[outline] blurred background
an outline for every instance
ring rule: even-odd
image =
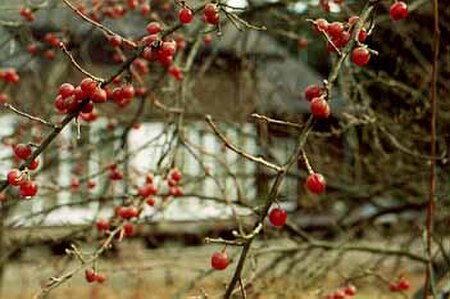
[[[112,240],[111,247],[93,265],[107,277],[105,284],[87,284],[82,271],[49,294],[48,298],[221,298],[239,258],[240,246],[226,246],[232,264],[224,271],[213,271],[209,263],[212,252],[223,249],[223,244],[205,244],[205,238],[235,240],[234,230],[250,232],[260,209],[267,200],[277,173],[229,149],[204,119],[208,114],[228,142],[250,154],[282,166],[295,149],[297,139],[311,112],[303,93],[310,84],[322,85],[339,59],[310,21],[319,18],[346,23],[350,16],[359,15],[368,1],[329,1],[223,0],[220,26],[206,25],[197,14],[192,23],[170,34],[178,46],[172,63],[183,71],[183,80],[177,81],[164,66],[138,57],[111,86],[132,82],[137,92],[131,102],[96,104],[95,112],[69,123],[39,157],[39,167],[30,174],[40,187],[37,196],[28,200],[20,199],[16,188],[7,188],[2,197],[0,228],[0,266],[1,298],[32,298],[50,279],[77,267],[79,261],[70,252],[75,247],[88,257],[107,237],[95,228],[98,219],[114,219],[115,207],[131,202],[150,173],[158,190],[151,204],[144,204],[139,218],[132,221],[134,233],[123,240]],[[288,225],[278,229],[266,221],[251,249],[243,273],[247,298],[320,298],[350,283],[360,290],[355,298],[420,298],[425,270],[425,250],[424,233],[431,160],[436,160],[437,177],[435,226],[433,244],[436,293],[443,297],[450,291],[450,197],[450,171],[449,29],[450,5],[439,0],[441,38],[437,87],[437,157],[430,157],[430,95],[433,30],[433,18],[431,1],[408,1],[408,18],[395,23],[389,16],[390,1],[379,1],[364,28],[370,33],[364,43],[377,52],[366,67],[356,67],[349,58],[344,61],[333,89],[330,118],[316,121],[304,149],[314,170],[326,177],[327,191],[319,195],[309,192],[304,184],[309,172],[300,157],[281,184],[276,205],[288,211]],[[0,171],[5,174],[22,162],[13,156],[13,145],[23,143],[38,147],[54,128],[19,114],[12,107],[57,125],[65,117],[53,107],[60,83],[69,82],[76,85],[85,77],[53,39],[63,41],[74,60],[94,75],[108,79],[134,53],[132,47],[112,47],[103,31],[80,18],[62,0],[26,1],[0,0],[0,71],[15,69],[21,79],[16,83],[0,82],[0,94],[4,96],[0,117]],[[130,40],[138,41],[147,35],[146,26],[151,21],[160,22],[166,30],[177,21],[180,5],[199,6],[203,1],[135,1],[106,1],[71,1],[81,12]],[[407,277],[411,287],[403,292],[391,293],[389,283]],[[167,177],[176,168],[183,176],[175,192]],[[122,180],[111,179],[112,167],[122,174]],[[29,8],[34,20],[23,13],[23,7]],[[293,124],[271,122],[268,118]],[[236,291],[236,299],[245,296]]]

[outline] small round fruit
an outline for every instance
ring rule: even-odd
[[[389,287],[390,291],[393,292],[398,292],[399,290],[399,289],[396,283],[394,282],[390,282]]]
[[[98,231],[105,231],[109,230],[110,226],[108,220],[102,218],[100,219],[96,222],[96,226]]]
[[[272,209],[269,215],[269,219],[272,225],[278,227],[283,226],[285,223],[287,218],[287,214],[285,210],[280,208],[274,208],[276,209]]]
[[[319,194],[323,192],[324,191],[326,187],[326,183],[324,178],[321,174],[317,173],[311,173],[306,180],[306,185],[309,191],[313,193]]]
[[[321,94],[321,90],[319,86],[314,84],[306,87],[304,93],[305,98],[307,101],[311,101],[312,99],[316,97],[320,97]]]
[[[29,180],[25,181],[22,181],[20,184],[20,189],[19,193],[21,197],[25,198],[29,198],[33,197],[37,194],[38,190],[38,188],[37,184],[33,181],[27,181]]]
[[[178,182],[182,179],[182,175],[181,171],[177,170],[179,169],[174,169],[171,173],[171,179],[176,180],[174,181]]]
[[[408,8],[406,3],[402,1],[398,1],[391,5],[390,10],[390,15],[393,21],[396,21],[401,20],[406,18],[408,14]]]
[[[230,262],[228,254],[226,252],[216,251],[218,252],[214,252],[211,257],[211,267],[214,269],[219,270],[223,270],[227,268]]]
[[[401,278],[398,282],[398,284],[397,285],[399,290],[405,291],[409,289],[410,288],[410,284],[408,280],[404,278]]]
[[[100,283],[104,283],[106,280],[106,276],[104,274],[98,273],[97,273],[95,277],[96,282]]]
[[[355,295],[356,295],[357,290],[355,286],[351,284],[350,284],[346,286],[345,286],[343,290],[345,294],[346,295],[351,297]]]
[[[15,186],[20,185],[20,184],[22,180],[22,172],[18,169],[12,169],[8,172],[7,177],[8,183]]]
[[[14,152],[17,157],[21,159],[25,160],[30,156],[32,151],[30,146],[23,144],[17,144],[14,148]]]
[[[310,106],[311,113],[312,113],[314,117],[319,118],[328,118],[330,114],[330,109],[328,103],[323,98],[317,97],[311,101]]]
[[[354,63],[359,66],[363,66],[367,64],[369,62],[370,58],[370,54],[369,50],[365,47],[356,47],[352,52],[351,58],[353,62]]]
[[[179,20],[182,24],[186,24],[190,23],[193,19],[193,13],[191,9],[187,8],[184,8],[180,10],[179,15]]]
[[[92,282],[96,281],[96,276],[97,276],[94,270],[95,269],[89,268],[91,269],[86,269],[85,272],[85,278],[88,283],[92,283]]]

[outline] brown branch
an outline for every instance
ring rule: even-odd
[[[67,56],[71,62],[80,72],[94,80],[102,83],[106,80],[105,79],[98,77],[97,77],[86,70],[76,61],[72,55],[67,49],[64,43],[62,41],[60,44],[60,47],[62,50]]]
[[[52,128],[56,128],[57,126],[54,124],[38,117],[34,116],[31,115],[22,111],[21,111],[10,104],[8,103],[3,103],[3,107],[4,107],[11,110],[12,111],[17,114],[27,118],[33,121],[38,122],[44,125]]]
[[[435,214],[436,198],[436,159],[430,159],[430,172],[429,189],[428,202],[426,216],[426,252],[428,259],[423,298],[426,299],[430,293],[435,296],[435,291],[433,281],[433,271],[432,248],[432,238]],[[440,40],[439,17],[439,13],[438,0],[432,0],[433,6],[434,27],[433,42],[433,59],[431,79],[431,92],[430,99],[431,111],[430,130],[431,140],[430,157],[436,157],[436,138],[437,116],[437,90],[438,68],[439,48]]]
[[[282,167],[280,167],[280,166],[267,161],[261,157],[257,157],[252,155],[233,145],[226,137],[217,127],[213,121],[210,115],[207,115],[205,119],[211,128],[214,132],[224,144],[226,147],[245,158],[251,161],[255,162],[278,172],[282,171]]]

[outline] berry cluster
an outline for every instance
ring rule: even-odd
[[[98,273],[92,268],[85,270],[85,278],[88,283],[96,282],[99,283],[103,283],[106,281],[106,277],[104,274]]]
[[[39,159],[34,159],[29,165],[27,170],[23,171],[15,168],[8,171],[7,176],[7,180],[9,184],[15,186],[19,186],[19,191],[20,197],[25,199],[29,199],[35,196],[38,191],[38,187],[35,181],[31,180],[29,176],[29,170],[35,170],[39,165]],[[27,160],[32,153],[32,148],[28,145],[22,144],[18,144],[13,147],[14,154],[16,159]]]
[[[357,291],[356,287],[354,285],[350,284],[349,284],[338,289],[332,293],[325,295],[324,299],[343,299],[352,297],[356,295]]]
[[[390,281],[389,288],[391,292],[397,292],[406,291],[410,288],[410,284],[408,280],[406,278],[402,277],[400,277],[397,281],[391,282]]]
[[[20,10],[19,14],[27,21],[30,22],[34,21],[36,17],[35,16],[33,12],[27,7],[22,7]]]
[[[10,69],[0,70],[0,80],[4,80],[7,83],[16,83],[20,80],[20,76],[17,73],[15,69],[11,68]]]

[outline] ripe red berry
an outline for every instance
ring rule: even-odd
[[[313,98],[320,97],[321,93],[321,90],[319,86],[317,85],[311,85],[307,86],[304,92],[305,99],[308,101],[311,101]]]
[[[147,173],[146,179],[146,183],[148,184],[152,184],[154,179],[154,178],[153,174],[149,173],[148,175]]]
[[[106,276],[104,274],[98,273],[97,273],[95,277],[95,281],[99,283],[104,283],[106,280]]]
[[[122,45],[122,38],[118,35],[111,35],[113,36],[109,36],[108,39],[109,44],[113,47],[118,47]]]
[[[18,145],[14,146],[14,152],[17,157],[21,159],[25,160],[30,156],[32,151],[30,146],[23,144],[16,144]]]
[[[173,78],[174,78],[178,81],[181,81],[183,78],[183,73],[181,69],[179,67],[175,66],[171,66],[169,69],[169,72]]]
[[[396,21],[401,20],[406,18],[408,14],[408,8],[406,3],[402,1],[398,1],[391,5],[390,10],[390,15],[392,19],[392,20]]]
[[[155,202],[154,198],[150,197],[146,199],[146,201],[147,205],[152,206],[156,205],[155,204]]]
[[[182,8],[179,13],[179,21],[183,24],[187,24],[191,22],[193,18],[193,13],[191,9],[187,8]]]
[[[68,83],[64,83],[60,85],[59,90],[59,96],[60,94],[62,98],[66,98],[73,95],[75,90],[75,88],[72,84]]]
[[[302,36],[299,40],[298,38],[297,44],[300,49],[302,49],[306,48],[309,44],[309,40],[307,38],[303,37]]]
[[[363,66],[367,64],[369,62],[370,58],[370,54],[369,50],[365,47],[356,47],[352,52],[351,58],[353,62],[354,63],[359,66]]]
[[[72,178],[71,180],[70,187],[71,185],[71,190],[73,191],[77,191],[80,185],[80,182],[78,178]]]
[[[152,183],[147,183],[147,184],[138,189],[138,194],[143,197],[148,197],[146,196],[154,195],[157,193],[157,189],[154,187]]]
[[[217,13],[217,9],[216,5],[212,4],[213,3],[208,3],[205,7],[203,11],[203,12],[206,17],[212,17]]]
[[[401,290],[405,291],[409,289],[410,288],[410,284],[408,280],[404,278],[400,278],[397,285],[399,290]]]
[[[162,31],[162,28],[160,23],[158,22],[152,22],[148,24],[146,28],[147,32],[149,35],[156,34]]]
[[[330,24],[329,24],[326,30],[327,30],[327,33],[332,37],[337,37],[341,35],[344,31],[344,27],[342,23],[340,22],[334,22]]]
[[[396,283],[394,282],[390,282],[389,287],[390,291],[393,292],[398,292],[399,290],[399,289]]]
[[[366,39],[368,35],[368,34],[365,28],[363,28],[359,31],[358,36],[358,38],[359,42],[363,43]]]
[[[20,184],[20,191],[19,193],[21,197],[26,198],[30,198],[36,195],[38,191],[38,187],[36,183],[34,181],[30,181],[26,180],[27,181],[22,181]]]
[[[220,20],[220,15],[217,13],[213,14],[215,15],[210,16],[206,16],[206,22],[207,22],[212,25],[216,25],[219,24]]]
[[[96,91],[97,87],[97,82],[90,78],[85,78],[81,81],[80,86],[85,95],[86,96],[90,96]]]
[[[278,208],[274,208],[276,209],[272,209],[269,215],[269,219],[272,225],[276,226],[277,227],[283,226],[285,223],[287,218],[287,214],[285,210]]]
[[[223,270],[227,268],[229,264],[230,263],[228,254],[226,252],[216,251],[218,252],[214,252],[211,257],[211,267],[214,269],[219,270]]]
[[[181,171],[180,171],[177,169],[173,169],[170,175],[171,178],[177,182],[178,182],[182,179],[182,175]]]
[[[91,93],[91,100],[94,102],[99,103],[103,103],[107,101],[107,95],[106,91],[102,88],[97,86],[93,93]]]
[[[336,290],[338,291],[334,292],[333,297],[333,299],[344,299],[346,295],[345,294],[343,290]]]
[[[313,98],[310,104],[310,109],[312,114],[317,118],[328,118],[330,114],[330,109],[328,103],[323,98],[315,97],[317,98]]]
[[[319,31],[326,31],[328,27],[328,23],[325,19],[321,18],[314,20],[314,22],[315,28]]]
[[[39,165],[40,160],[37,158],[35,159],[29,164],[28,169],[33,170],[37,169],[37,168]]]
[[[150,11],[151,10],[149,5],[147,4],[142,4],[140,8],[140,14],[143,15],[147,15]]]
[[[96,223],[97,230],[100,231],[105,231],[109,230],[110,225],[109,224],[108,220],[104,219],[99,219]]]
[[[90,179],[87,183],[87,185],[88,189],[92,189],[95,188],[96,185],[95,181],[91,180]]]
[[[306,180],[306,185],[309,191],[313,193],[319,194],[323,192],[324,191],[326,187],[326,183],[324,178],[321,174],[315,173],[311,173]]]
[[[7,174],[7,179],[9,184],[16,186],[20,184],[22,180],[22,172],[18,169],[11,169]]]
[[[355,286],[351,284],[346,286],[345,286],[343,290],[345,294],[346,295],[351,297],[355,295],[356,295],[357,290]]]
[[[96,279],[96,274],[94,270],[95,269],[89,268],[91,269],[86,269],[85,272],[85,278],[88,283],[94,282]]]
[[[124,224],[123,228],[124,234],[125,236],[129,236],[133,235],[134,231],[134,227],[132,223],[128,222]]]

